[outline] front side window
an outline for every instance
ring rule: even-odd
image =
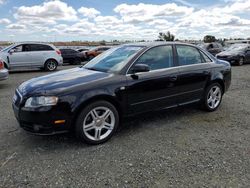
[[[134,64],[134,65],[139,64],[145,64],[149,66],[150,70],[155,70],[162,69],[166,68],[173,67],[173,53],[172,46],[168,45],[170,46],[161,46],[155,47],[145,52]]]
[[[14,50],[14,52],[22,52],[23,50],[23,45],[17,45],[19,46],[15,46],[15,47],[11,49]]]
[[[178,57],[178,61],[180,66],[191,65],[195,64],[199,64],[203,62],[204,61],[201,56],[200,52],[195,48],[191,46],[182,45],[178,45],[176,46]]]

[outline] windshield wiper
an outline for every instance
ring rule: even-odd
[[[83,68],[90,70],[96,71],[100,71],[100,70],[93,67],[88,68],[90,67],[84,67],[83,65]]]

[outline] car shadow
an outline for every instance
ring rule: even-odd
[[[10,74],[19,73],[31,73],[42,72],[46,72],[40,69],[24,69],[22,70],[13,70],[9,71]]]
[[[154,124],[152,128],[166,126],[166,124],[160,123],[155,124],[153,123],[158,122],[165,121],[171,123],[183,116],[184,113],[186,117],[187,116],[198,112],[201,113],[206,113],[198,109],[197,103],[192,105],[164,110],[137,115],[133,117],[125,118],[122,119],[121,124],[113,138],[107,142],[101,145],[103,146],[112,144],[119,144],[119,142],[117,143],[117,139],[124,139],[129,138],[129,135],[131,135],[131,132],[138,132],[147,128],[149,125]],[[95,147],[81,142],[76,139],[73,132],[63,134],[50,136],[38,136],[32,135],[28,136],[27,141],[27,147],[35,148],[34,147],[46,148],[46,150],[62,150],[66,147],[70,149],[75,149],[84,148]],[[177,125],[171,128],[178,129],[183,129]],[[98,148],[102,146],[99,144]]]
[[[5,81],[3,81],[1,82],[0,83],[0,89],[4,89],[9,87],[10,86],[6,83],[1,83]]]

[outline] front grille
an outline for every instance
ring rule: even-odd
[[[217,56],[217,58],[225,59],[229,57],[227,56]]]

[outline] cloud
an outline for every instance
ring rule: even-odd
[[[25,25],[17,24],[11,24],[6,27],[6,28],[12,30],[21,30],[26,29],[26,26]]]
[[[1,19],[0,20],[0,24],[4,24],[4,25],[12,23],[11,22],[9,19],[5,18]]]
[[[0,0],[0,5],[5,3],[5,0]]]
[[[99,11],[94,8],[90,8],[82,7],[78,9],[78,12],[84,16],[89,18],[93,18],[96,17],[96,16],[101,14]]]
[[[243,13],[247,11],[249,12],[250,10],[250,0],[235,0],[230,2],[234,2],[233,3],[229,5],[222,8],[217,8],[214,10],[220,11],[224,13],[232,14],[235,13]]]
[[[163,18],[183,16],[190,14],[193,12],[193,8],[191,8],[183,6],[179,6],[174,3],[170,3],[161,5],[147,4],[142,3],[135,5],[121,4],[117,6],[114,10],[115,12],[120,14],[122,18],[125,22],[139,23],[142,22],[151,21],[158,18]]]
[[[187,4],[185,0],[174,0],[179,4],[173,3],[166,3],[161,5],[157,4],[147,4],[143,3],[135,4],[120,4],[113,8],[114,12],[109,14],[103,14],[94,8],[81,7],[77,10],[66,3],[59,0],[50,0],[34,6],[22,6],[14,9],[14,20],[11,21],[5,18],[0,19],[0,24],[5,24],[6,29],[15,31],[15,34],[19,33],[24,34],[34,34],[34,36],[40,36],[38,34],[45,36],[56,35],[70,39],[72,37],[82,40],[117,39],[138,39],[153,40],[157,38],[159,32],[165,32],[169,31],[175,34],[178,39],[185,39],[187,38],[200,39],[207,34],[212,34],[218,37],[228,37],[233,36],[242,32],[241,36],[250,37],[250,0],[225,0],[225,3],[217,4],[212,7],[201,8],[200,5],[194,8],[191,4]],[[244,12],[239,11],[238,9],[244,10]]]
[[[59,0],[54,0],[56,1],[47,1],[39,5],[27,7],[28,6],[22,6],[18,8],[16,14],[14,15],[16,19],[21,20],[21,19],[30,20],[30,19],[41,20],[55,21],[59,20],[68,21],[76,21],[77,19],[77,12],[70,6],[69,6],[65,3]]]

